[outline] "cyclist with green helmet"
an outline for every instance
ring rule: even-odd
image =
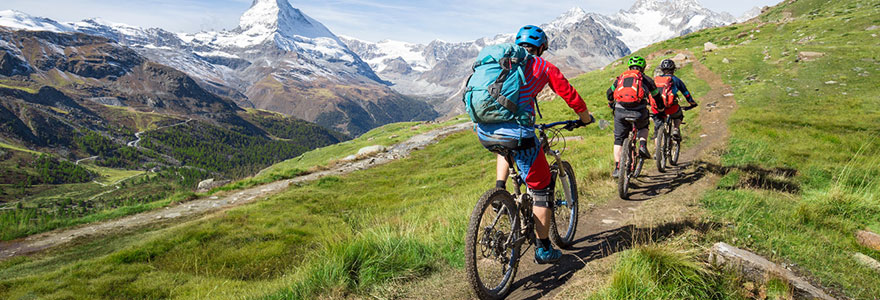
[[[649,105],[648,97],[653,97],[658,106],[657,109],[663,110],[661,95],[652,78],[643,74],[647,64],[645,58],[638,56],[633,56],[628,61],[628,70],[616,78],[607,92],[608,106],[614,110],[614,133],[615,137],[613,151],[615,166],[612,176],[617,178],[620,172],[619,166],[622,144],[633,125],[624,118],[636,118],[635,125],[638,130],[639,155],[646,159],[652,158],[647,148],[647,141],[649,130],[649,113],[647,109]]]

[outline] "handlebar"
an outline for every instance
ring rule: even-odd
[[[570,131],[576,128],[586,126],[595,122],[595,118],[591,116],[591,123],[584,123],[579,120],[571,120],[556,122],[548,124],[534,124],[534,128],[543,130],[559,126],[564,126],[564,128]]]

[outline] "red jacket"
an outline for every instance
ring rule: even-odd
[[[587,108],[584,101],[557,67],[539,56],[532,56],[530,61],[525,70],[526,84],[521,87],[519,96],[520,102],[519,104],[521,108],[526,101],[532,101],[528,107],[533,116],[535,115],[534,106],[534,102],[537,96],[549,82],[551,89],[563,99],[576,113],[584,112]]]

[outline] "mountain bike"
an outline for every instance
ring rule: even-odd
[[[669,166],[676,166],[680,155],[680,140],[673,139],[671,135],[673,126],[670,116],[666,114],[662,121],[662,124],[656,132],[655,149],[655,158],[658,171],[662,173]],[[680,107],[685,111],[692,109],[693,105],[686,107]],[[683,121],[681,124],[685,124]]]
[[[490,150],[504,156],[510,167],[510,173],[514,183],[513,195],[504,189],[494,188],[484,193],[476,204],[470,217],[466,238],[465,258],[468,279],[479,299],[501,299],[509,293],[516,274],[521,256],[522,245],[528,243],[526,250],[535,242],[534,222],[532,211],[533,198],[527,193],[522,193],[522,187],[526,184],[519,174],[514,161],[515,150],[500,147]],[[560,129],[554,127],[563,126],[563,129],[572,130],[583,123],[574,120],[545,124],[535,124],[541,144],[546,155],[555,159],[550,167],[552,180],[550,187],[555,200],[548,203],[552,211],[549,234],[551,241],[560,248],[568,248],[573,244],[578,218],[578,197],[575,174],[570,164],[562,159],[565,148],[565,142]],[[563,145],[557,150],[553,150],[559,143]]]
[[[619,165],[620,171],[618,178],[618,191],[620,199],[628,199],[628,192],[630,181],[638,176],[642,168],[645,159],[638,154],[638,130],[636,126],[636,120],[639,118],[631,117],[626,117],[625,120],[631,123],[632,129],[625,140],[623,141]]]

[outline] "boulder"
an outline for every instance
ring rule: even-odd
[[[880,262],[879,262],[871,257],[868,256],[861,253],[855,253],[854,252],[853,257],[858,263],[874,270],[878,272],[880,272]]]
[[[361,148],[357,153],[357,156],[367,156],[379,153],[384,152],[386,151],[386,147],[381,145],[372,145],[374,146],[369,146]]]
[[[830,300],[835,299],[820,289],[814,286],[804,279],[797,276],[792,272],[758,255],[748,251],[734,247],[725,243],[721,242],[715,244],[710,251],[709,261],[718,266],[723,266],[738,272],[747,280],[762,284],[767,282],[770,278],[779,278],[789,283],[792,289],[795,299],[826,299]]]
[[[704,43],[704,50],[705,52],[709,52],[720,49],[719,48],[719,47],[713,43],[709,42],[705,42],[707,43]]]
[[[688,56],[682,53],[679,53],[670,59],[676,62],[676,64],[682,64],[686,61],[688,60]]]
[[[858,243],[868,248],[880,251],[880,235],[869,231],[863,230],[859,230],[856,234],[856,236]]]
[[[825,56],[825,53],[819,52],[814,52],[804,51],[798,53],[798,60],[803,61],[807,61],[816,59]]]
[[[220,187],[227,184],[231,182],[230,180],[225,180],[217,181],[213,179],[215,178],[210,178],[199,182],[199,183],[197,187],[197,192],[205,192],[209,191],[214,188]]]

